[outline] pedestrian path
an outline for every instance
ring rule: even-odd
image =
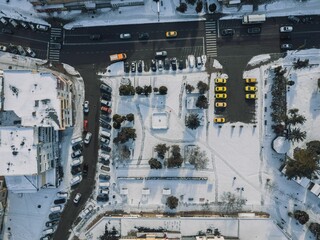
[[[217,38],[216,40],[217,34],[217,30],[216,21],[209,21],[205,22],[205,32],[206,30],[205,39],[206,53],[208,57],[216,57],[217,55],[217,44],[216,46]]]
[[[51,29],[50,41],[49,46],[48,57],[49,61],[54,62],[59,62],[60,60],[61,38],[62,40],[62,28],[58,28],[54,27],[52,28]]]

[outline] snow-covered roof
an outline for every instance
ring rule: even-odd
[[[275,139],[274,138],[273,144],[273,148],[277,153],[282,154],[286,153],[290,148],[290,143],[285,137],[281,136],[280,136]]]
[[[295,179],[296,182],[305,188],[309,186],[310,182],[311,182],[310,179],[303,177],[304,178],[299,178]]]
[[[8,176],[17,175],[30,175],[38,173],[37,160],[37,147],[35,144],[34,127],[4,127],[0,129],[0,150],[1,154],[0,167],[0,175]]]
[[[158,113],[153,113],[152,116],[152,129],[168,129],[168,113],[164,112],[160,112]]]
[[[165,195],[170,195],[171,193],[171,189],[169,188],[164,188],[162,192],[164,196]]]
[[[318,196],[320,193],[320,185],[316,183],[314,183],[316,184],[312,187],[311,192]]]
[[[150,189],[148,188],[143,188],[142,190],[142,194],[145,195],[149,195],[150,193]]]
[[[59,123],[61,119],[60,100],[58,99],[57,88],[57,79],[52,73],[41,73],[28,70],[4,70],[4,83],[3,87],[4,101],[3,110],[13,110],[21,119],[21,124],[24,126],[53,126],[56,130],[60,128]]]
[[[128,188],[121,188],[120,190],[120,194],[123,195],[128,195]]]

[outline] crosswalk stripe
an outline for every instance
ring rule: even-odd
[[[209,21],[211,22],[205,22],[205,49],[208,56],[216,57],[217,55],[217,47],[216,43],[217,37],[216,22],[214,21],[215,22]]]

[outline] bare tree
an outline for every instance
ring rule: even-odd
[[[222,210],[228,213],[233,212],[239,212],[242,208],[243,205],[245,205],[246,201],[245,199],[230,192],[223,192],[222,197],[221,195],[222,205]],[[245,190],[242,188],[243,189],[238,189],[241,191]]]
[[[187,157],[186,157],[190,164],[194,165],[196,169],[205,169],[209,160],[206,155],[206,152],[201,150],[198,145],[189,151],[188,150]]]

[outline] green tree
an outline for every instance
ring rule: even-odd
[[[162,169],[162,163],[156,159],[155,158],[151,158],[148,162],[150,166],[151,169]]]
[[[159,88],[155,87],[154,86],[153,90],[155,93],[159,92]]]
[[[113,122],[113,128],[116,129],[120,129],[121,127],[121,123],[117,122]]]
[[[119,88],[119,95],[124,96],[134,95],[135,93],[134,87],[130,85],[121,85]]]
[[[126,142],[130,139],[135,140],[136,136],[135,130],[136,131],[134,128],[122,128],[120,132],[118,134],[116,138],[117,138],[116,142],[124,143]]]
[[[203,7],[203,3],[201,0],[197,2],[196,11],[198,13],[200,13],[202,11]]]
[[[185,3],[180,3],[180,4],[176,9],[176,11],[183,13],[187,10],[187,4]]]
[[[115,122],[121,125],[121,124],[124,120],[122,116],[118,114],[114,114],[112,120],[113,118],[113,122]]]
[[[309,229],[312,234],[313,232],[313,234],[316,238],[316,240],[320,240],[320,224],[318,223],[312,222],[311,224],[310,222]]]
[[[126,117],[127,121],[131,122],[134,121],[134,114],[130,113],[126,115]]]
[[[187,83],[186,88],[187,93],[189,93],[193,92],[195,88],[192,86],[192,85],[188,84]]]
[[[193,129],[197,129],[200,125],[200,119],[198,114],[188,114],[190,115],[186,116],[186,120],[185,123],[188,128]]]
[[[139,95],[141,95],[142,94],[144,90],[141,86],[137,86],[135,89],[136,93]]]
[[[298,142],[303,141],[306,137],[306,131],[301,131],[301,129],[299,128],[292,128],[294,129],[290,129],[288,133],[288,140],[292,141],[290,142],[296,142],[294,141]]]
[[[168,90],[166,86],[161,86],[159,89],[159,94],[162,95],[166,95]]]
[[[308,150],[313,153],[317,155],[320,155],[320,141],[316,140],[312,141],[311,141],[306,144],[307,146],[307,150]]]
[[[209,7],[209,11],[211,12],[215,12],[217,8],[216,4],[212,3],[214,4],[210,4]]]
[[[179,201],[178,198],[177,198],[173,196],[169,196],[167,199],[166,204],[170,209],[175,209],[178,205]]]
[[[158,156],[159,157],[163,159],[166,153],[169,149],[170,148],[165,145],[167,144],[160,144],[156,145],[154,150],[157,152]]]
[[[144,92],[145,96],[149,96],[149,95],[152,91],[152,87],[149,85],[150,86],[145,85],[143,88],[143,94]]]
[[[200,94],[202,94],[206,93],[209,89],[209,88],[208,84],[205,83],[201,81],[200,80],[197,84],[197,88],[198,88]]]
[[[196,105],[196,107],[203,109],[207,109],[209,105],[208,103],[208,99],[203,95],[200,95],[197,100]]]
[[[298,220],[300,224],[304,225],[306,223],[309,221],[309,216],[306,212],[299,210],[295,210],[294,213],[294,218]]]
[[[183,163],[183,159],[180,152],[180,147],[177,145],[172,145],[171,148],[171,155],[168,159],[167,165],[169,169],[170,168],[181,167],[182,163]]]

